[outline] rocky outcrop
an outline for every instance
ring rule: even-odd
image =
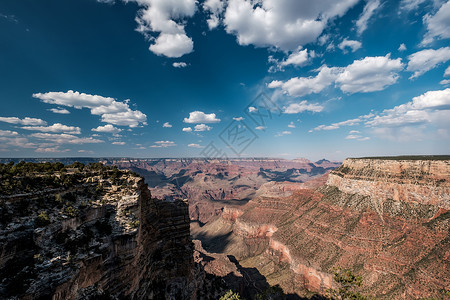
[[[379,199],[383,201],[390,200],[402,202],[417,203],[425,205],[431,205],[445,209],[450,209],[450,165],[449,160],[397,160],[375,159],[346,159],[342,165],[331,173],[327,181],[327,185],[337,187],[341,192],[366,196]]]
[[[261,187],[247,205],[224,209],[224,217],[207,224],[200,229],[193,227],[193,235],[203,238],[205,250],[212,251],[218,247],[210,247],[208,241],[215,240],[207,234],[217,232],[217,228],[229,228],[230,235],[222,231],[224,246],[222,252],[236,256],[243,267],[256,267],[271,285],[280,284],[286,292],[304,295],[306,290],[323,293],[337,284],[333,282],[333,268],[340,267],[351,269],[354,273],[363,277],[362,293],[381,299],[411,299],[433,297],[444,300],[450,283],[450,213],[448,206],[450,177],[448,160],[411,160],[351,159],[344,162],[343,166],[330,173],[327,184],[322,186],[290,183],[267,183]]]
[[[143,179],[128,172],[117,171],[78,173],[70,188],[41,190],[34,193],[4,196],[0,199],[2,219],[0,231],[0,299],[99,299],[193,299],[200,284],[194,280],[193,244],[190,240],[188,204],[180,200],[168,202],[152,198]]]

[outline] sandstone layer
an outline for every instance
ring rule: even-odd
[[[332,274],[334,268],[339,267],[347,268],[364,278],[361,293],[381,299],[415,299],[425,297],[445,299],[450,283],[450,214],[448,206],[450,172],[448,160],[405,160],[401,161],[374,159],[349,159],[339,168],[331,172],[325,186],[290,183],[266,183],[255,193],[255,197],[244,206],[225,207],[221,217],[201,227],[194,224],[191,228],[193,234],[203,240],[205,249],[234,255],[243,267],[256,267],[271,285],[280,284],[286,292],[306,295],[310,291],[325,293],[329,288],[336,287]]]

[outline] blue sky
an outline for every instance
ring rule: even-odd
[[[377,0],[333,0],[315,1],[283,0],[209,0],[205,1],[185,0],[69,0],[65,1],[3,0],[0,4],[0,87],[0,157],[120,156],[135,157],[226,157],[265,156],[287,158],[297,157],[338,159],[359,156],[416,154],[450,154],[450,1],[414,0],[389,1]]]

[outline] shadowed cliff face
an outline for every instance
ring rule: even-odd
[[[199,287],[199,283],[194,280],[193,244],[190,240],[188,206],[182,201],[165,202],[151,197],[148,187],[140,177],[136,177],[126,171],[87,174],[76,171],[70,187],[40,190],[38,186],[35,193],[1,196],[2,220],[0,231],[0,298],[7,299],[17,297],[27,299],[97,299],[101,297],[105,299],[190,299]]]
[[[304,184],[294,183],[269,183],[262,185],[253,198],[244,206],[225,207],[221,216],[203,226],[191,225],[193,236],[204,240],[203,247],[209,251],[222,248],[222,253],[234,255],[243,267],[256,267],[271,285],[280,284],[287,293],[305,294],[305,290],[324,292],[335,285],[332,279],[332,269],[339,266],[350,269],[364,278],[361,292],[382,299],[411,299],[423,297],[443,298],[450,284],[450,235],[450,213],[448,209],[450,178],[450,161],[426,161],[364,160],[353,159],[345,161],[341,167],[331,172],[325,186],[318,181]],[[224,236],[219,248],[213,237],[218,235]]]

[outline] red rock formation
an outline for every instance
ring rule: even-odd
[[[423,297],[443,298],[450,284],[450,214],[448,210],[450,161],[419,161],[365,160],[351,159],[344,162],[343,166],[332,172],[325,186],[315,189],[314,184],[276,183],[267,183],[258,190],[255,196],[247,205],[239,207],[239,213],[233,214],[236,209],[226,209],[226,220],[217,220],[202,227],[202,235],[207,237],[208,227],[214,228],[230,226],[232,234],[227,240],[223,252],[235,255],[244,267],[257,267],[270,284],[280,284],[286,292],[302,294],[305,289],[322,293],[334,285],[332,278],[332,269],[337,266],[351,269],[364,279],[361,291],[381,299],[411,299]],[[224,225],[235,220],[232,225]]]

